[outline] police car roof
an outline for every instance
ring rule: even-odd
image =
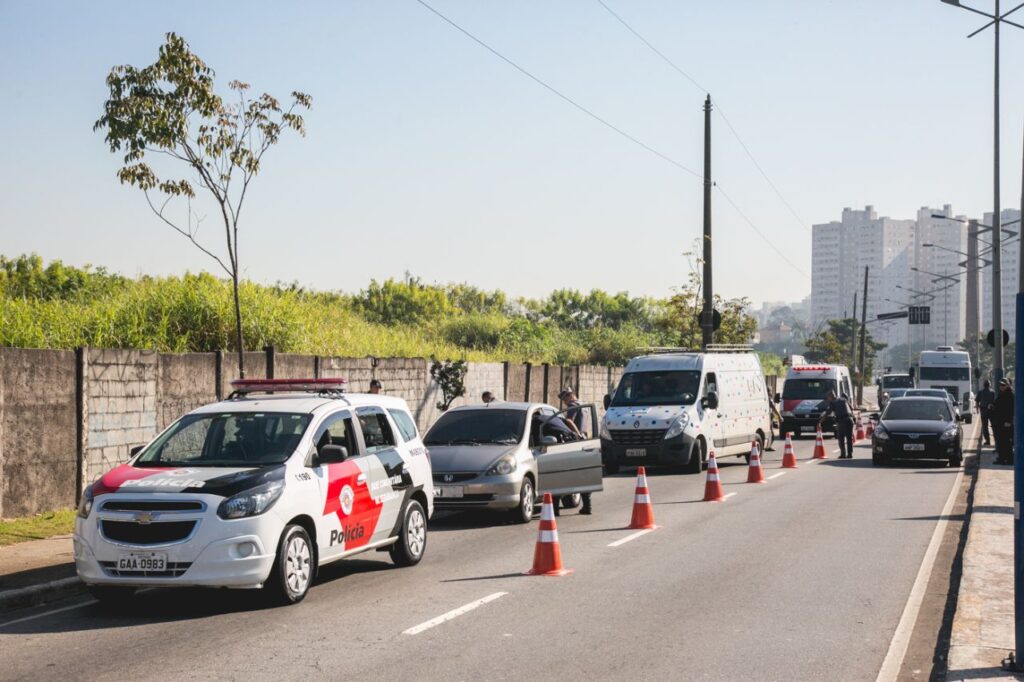
[[[408,411],[407,403],[401,398],[379,394],[344,393],[333,396],[327,396],[304,392],[292,393],[250,394],[209,404],[194,410],[193,414],[228,412],[273,412],[310,414],[329,406],[348,406],[352,407],[369,406],[378,406],[389,409],[397,408]]]

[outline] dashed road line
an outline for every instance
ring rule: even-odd
[[[649,533],[656,529],[653,528],[641,530],[611,543],[606,546],[610,547],[617,547]]]
[[[723,501],[728,499],[736,495],[738,493],[736,492],[732,492],[725,494],[722,499]]]
[[[410,635],[416,635],[434,627],[442,624],[464,614],[474,610],[507,594],[507,592],[496,592],[441,615],[437,617],[403,631],[403,634]]]
[[[767,477],[766,480],[771,480],[777,478],[786,474],[788,472],[782,471],[781,471]]]
[[[95,599],[81,603],[54,609],[9,621],[0,624],[0,629],[17,624],[60,613],[81,608],[98,603]]]

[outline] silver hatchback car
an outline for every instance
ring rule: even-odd
[[[528,523],[533,515],[538,496],[549,493],[562,498],[603,490],[600,442],[595,436],[596,413],[593,405],[582,405],[563,412],[543,403],[492,403],[488,405],[463,406],[446,412],[427,432],[423,440],[429,450],[434,478],[435,509],[483,508],[507,511],[515,522]],[[569,420],[583,426],[571,427]]]

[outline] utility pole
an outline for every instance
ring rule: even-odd
[[[860,374],[860,378],[857,389],[857,405],[863,405],[863,392],[866,370],[865,346],[866,342],[866,309],[868,294],[868,278],[869,268],[865,265],[864,282],[864,288],[862,301],[860,337],[860,350],[859,354]]]
[[[1000,200],[1000,26],[1000,0],[995,0],[994,43],[994,139],[993,162],[994,175],[993,196],[994,201],[992,251],[992,267],[993,285],[992,298],[993,314],[992,312],[995,345],[993,351],[993,375],[997,385],[1004,375],[1004,355],[1002,323],[1002,292],[1001,259],[1002,223]],[[1024,653],[1019,647],[1024,644],[1024,635],[1022,625],[1024,616],[1021,612],[1022,601],[1017,601],[1017,636],[1018,654]]]
[[[978,224],[978,220],[970,219],[968,223],[966,298],[966,337],[974,343],[976,356],[978,365],[976,369],[976,380],[974,384],[975,392],[980,391],[981,373],[980,337],[981,331],[979,289]]]
[[[711,192],[712,188],[711,171],[711,99],[708,93],[704,105],[704,185],[703,208],[703,306],[701,318],[702,336],[702,344],[705,349],[713,342],[713,298],[712,265],[712,235]]]
[[[857,301],[857,294],[855,291],[854,295],[852,311],[850,317],[852,321],[851,330],[850,357],[850,367],[856,369],[856,353],[857,323],[856,319]]]

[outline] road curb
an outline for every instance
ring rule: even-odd
[[[36,605],[52,601],[84,591],[85,585],[77,576],[73,576],[26,587],[0,592],[0,611]]]

